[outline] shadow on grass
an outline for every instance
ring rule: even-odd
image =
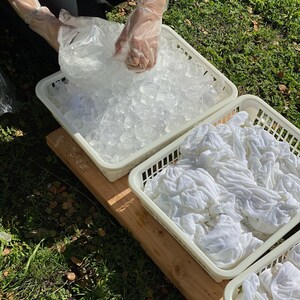
[[[12,251],[0,264],[1,268],[9,272],[6,279],[14,289],[14,297],[21,300],[24,295],[31,295],[33,300],[43,296],[50,295],[58,289],[56,298],[52,299],[138,299],[182,299],[180,294],[145,254],[136,241],[131,237],[129,233],[118,224],[114,220],[89,192],[50,150],[42,137],[34,136],[28,133],[1,144],[0,166],[2,171],[0,175],[1,192],[3,196],[0,201],[0,218],[2,227],[7,230],[14,237],[12,243],[6,247]],[[37,246],[43,241],[30,263],[29,272],[23,277],[24,271]],[[12,125],[9,120],[12,116],[0,117],[0,124],[6,123]],[[11,291],[7,288],[2,291]]]
[[[0,230],[12,234],[12,241],[8,243],[0,242],[0,253],[4,254],[0,260],[0,298],[11,299],[161,299],[183,299],[180,294],[146,255],[138,244],[105,210],[75,176],[46,145],[46,136],[59,126],[51,114],[37,98],[35,94],[35,86],[39,80],[55,72],[55,68],[40,57],[28,43],[15,33],[0,26],[0,53],[2,58],[0,68],[9,78],[16,88],[15,113],[0,115]]]

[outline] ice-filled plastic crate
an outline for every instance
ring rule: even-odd
[[[129,175],[129,184],[132,190],[139,198],[143,206],[176,238],[215,281],[219,282],[225,279],[232,279],[238,275],[253,263],[276,243],[300,221],[300,212],[294,216],[260,245],[257,249],[243,259],[235,266],[228,268],[220,268],[197,246],[189,236],[185,235],[182,231],[144,191],[144,187],[149,180],[154,178],[170,165],[175,165],[181,156],[181,147],[184,141],[191,131],[189,131],[132,170]],[[261,99],[252,95],[244,95],[236,99],[198,124],[211,124],[215,125],[227,123],[236,113],[244,111],[247,112],[252,123],[268,132],[274,137],[276,141],[286,141],[290,147],[290,151],[298,158],[300,155],[300,131]]]
[[[286,262],[288,257],[296,247],[299,247],[300,243],[300,232],[297,232],[285,241],[279,245],[266,255],[260,259],[238,276],[229,282],[226,287],[224,291],[224,300],[234,300],[241,296],[242,290],[242,286],[245,279],[249,276],[254,273],[258,276],[263,272],[269,268],[274,274],[278,272],[278,265]],[[289,284],[288,282],[285,283]],[[289,286],[286,287],[289,288]]]
[[[193,61],[202,66],[206,73],[210,75],[216,83],[220,83],[223,87],[218,96],[220,100],[214,105],[204,112],[178,126],[178,128],[163,134],[155,140],[147,144],[128,156],[119,161],[115,162],[108,161],[102,156],[99,153],[84,136],[79,132],[78,128],[70,123],[62,112],[58,109],[57,102],[50,97],[50,90],[67,81],[64,74],[60,71],[41,80],[36,87],[36,93],[38,97],[62,126],[86,153],[108,180],[112,182],[127,174],[131,169],[193,127],[194,124],[199,122],[228,103],[234,100],[237,96],[237,88],[232,82],[202,56],[173,30],[169,26],[162,25],[162,34],[167,34],[169,38],[176,42],[177,46],[182,56],[188,61]],[[99,86],[99,94],[106,89],[104,86]],[[109,76],[106,78],[109,80]]]

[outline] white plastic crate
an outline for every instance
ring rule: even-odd
[[[255,273],[258,275],[266,269],[269,268],[273,269],[277,263],[283,263],[286,259],[287,255],[296,245],[300,244],[300,233],[299,231],[284,242],[278,246],[246,270],[228,283],[224,291],[224,300],[235,300],[241,292],[243,282],[250,274]]]
[[[154,155],[132,170],[129,175],[129,184],[132,190],[139,198],[143,206],[174,236],[211,276],[215,281],[219,282],[225,279],[231,279],[235,277],[252,264],[272,246],[277,242],[300,221],[300,213],[294,217],[267,240],[257,249],[232,269],[222,269],[218,267],[188,238],[143,191],[144,186],[148,179],[153,178],[168,165],[176,161],[180,156],[180,148],[189,131],[179,138]],[[236,99],[200,123],[210,123],[216,125],[227,122],[234,114],[240,111],[247,111],[251,121],[255,124],[262,127],[277,139],[275,140],[286,141],[291,145],[291,150],[296,156],[300,156],[300,131],[261,99],[252,95],[244,95]]]
[[[108,180],[112,182],[127,174],[131,169],[150,156],[193,127],[193,125],[208,116],[236,98],[238,93],[236,86],[192,47],[173,30],[169,27],[163,24],[162,30],[169,34],[176,42],[178,47],[182,49],[182,52],[188,60],[191,59],[201,64],[208,73],[210,75],[217,81],[224,83],[224,88],[222,92],[219,96],[221,100],[219,102],[204,113],[184,124],[174,131],[164,135],[159,138],[154,142],[145,147],[118,163],[114,164],[105,162],[92,148],[78,131],[74,127],[70,125],[59,110],[49,98],[48,90],[51,85],[64,80],[64,76],[62,72],[55,73],[41,80],[36,87],[36,93],[38,97],[49,110],[57,120],[66,130],[70,135],[80,146],[105,176]],[[98,88],[101,92],[101,87]]]

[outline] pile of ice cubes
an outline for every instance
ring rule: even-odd
[[[59,56],[60,67],[67,80],[57,82],[49,88],[49,97],[70,125],[79,132],[103,161],[114,164],[118,163],[157,140],[164,135],[173,133],[187,122],[200,115],[217,103],[224,88],[224,82],[220,80],[215,80],[199,62],[186,54],[173,37],[167,30],[162,30],[160,49],[155,67],[149,71],[138,74],[128,70],[122,60],[114,58],[114,44],[124,25],[96,18],[81,19],[80,26],[61,29],[59,36],[60,47]]]

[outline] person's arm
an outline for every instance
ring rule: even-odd
[[[142,72],[150,69],[155,65],[158,51],[162,20],[162,16],[167,7],[167,0],[138,0],[137,6],[130,15],[121,34],[120,35],[115,44],[115,55],[125,55],[125,62],[128,68],[136,72]]]
[[[41,36],[42,36],[57,52],[59,48],[59,44],[57,40],[58,34],[59,29],[62,24],[50,11],[47,7],[40,5],[39,1],[35,0],[8,0],[11,5],[16,12],[31,29]]]

